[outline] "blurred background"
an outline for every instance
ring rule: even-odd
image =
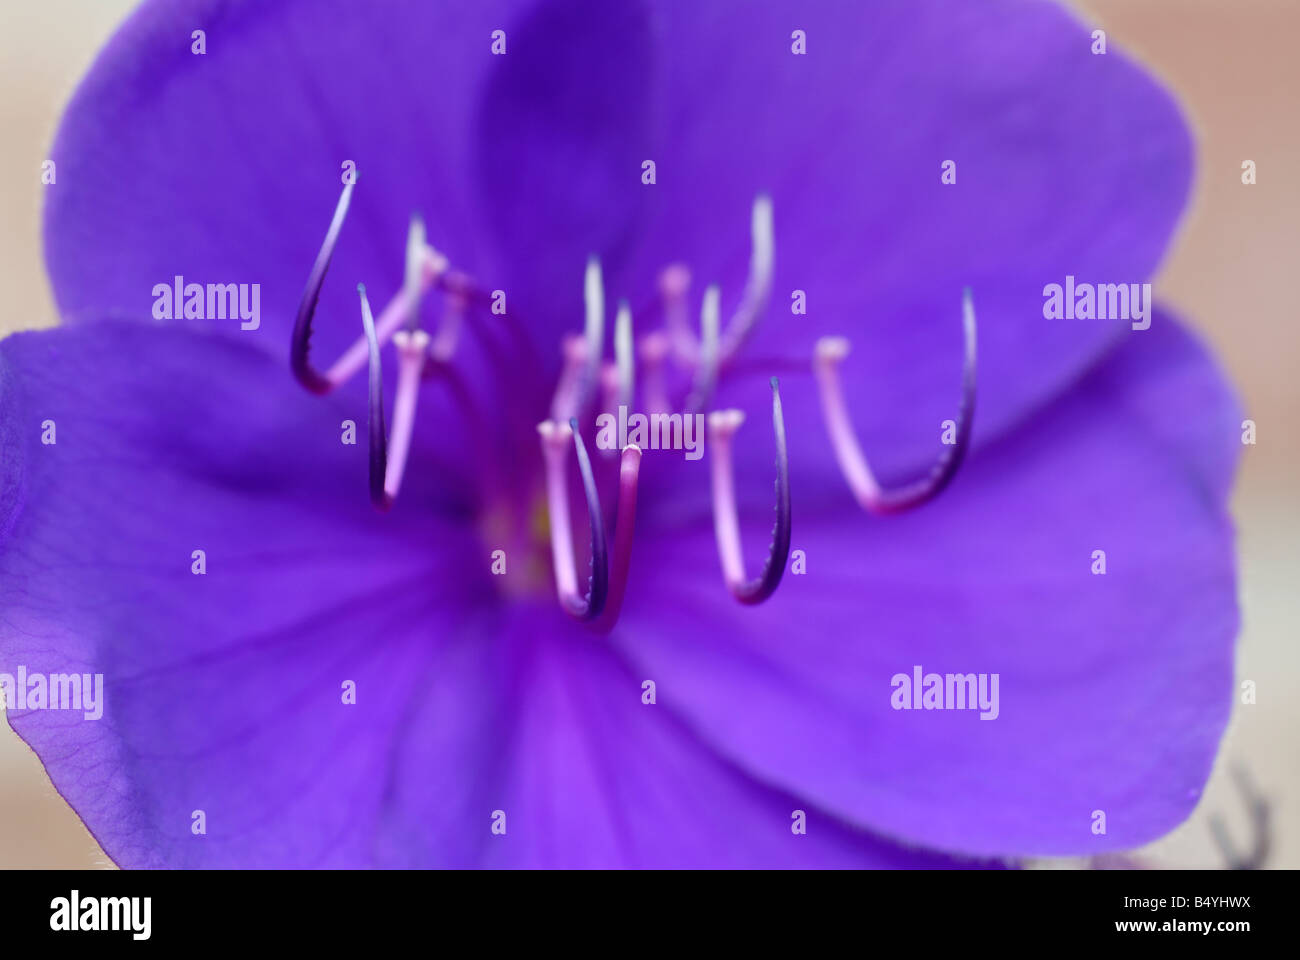
[[[1300,25],[1298,0],[1077,0],[1075,8],[1107,32],[1109,44],[1129,50],[1178,94],[1199,141],[1197,179],[1190,211],[1156,280],[1157,296],[1174,307],[1214,345],[1258,427],[1257,446],[1246,447],[1233,504],[1238,529],[1243,627],[1237,655],[1237,679],[1256,682],[1257,704],[1237,704],[1208,790],[1193,817],[1172,834],[1134,855],[1139,862],[1152,866],[1225,867],[1210,824],[1215,815],[1242,856],[1254,845],[1256,826],[1232,770],[1240,767],[1269,806],[1271,827],[1267,866],[1300,868],[1300,592],[1300,502],[1295,485],[1300,459],[1300,314],[1286,286],[1300,273],[1300,61],[1293,50]],[[135,0],[5,0],[0,5],[0,289],[5,289],[0,334],[57,322],[42,264],[40,231],[41,167],[63,105],[100,46],[131,9]],[[35,755],[0,722],[0,868],[111,867],[105,855],[51,785]],[[1257,185],[1241,185],[1241,162],[1248,159],[1257,164]]]

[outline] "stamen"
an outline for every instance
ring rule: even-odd
[[[585,334],[587,353],[587,365],[579,401],[579,408],[585,403],[597,381],[603,353],[605,307],[604,300],[603,279],[599,259],[593,255],[588,261],[584,278]]]
[[[712,396],[716,383],[719,348],[720,292],[718,285],[710,285],[705,292],[701,309],[701,338],[698,364],[696,368],[692,392],[686,404],[687,413],[699,412],[709,401]]]
[[[438,329],[430,345],[430,352],[435,367],[447,364],[451,359],[457,347],[467,305],[467,298],[462,291],[451,289],[445,295],[443,312]]]
[[[411,331],[417,329],[420,300],[423,292],[420,283],[428,248],[425,229],[422,219],[413,213],[409,227],[405,261],[404,281],[402,291],[407,327]]]
[[[741,347],[768,303],[772,287],[774,260],[774,229],[772,200],[765,193],[756,197],[751,210],[751,254],[748,277],[741,302],[729,323],[721,352],[722,361],[729,360]]]
[[[375,325],[363,284],[358,284],[365,338],[369,348],[369,431],[370,459],[369,472],[372,503],[381,510],[389,509],[399,492],[409,451],[422,370],[427,355],[429,339],[428,334],[421,330],[396,332],[393,337],[399,356],[399,374],[394,406],[392,436],[386,435],[383,407],[381,363]]]
[[[688,366],[694,366],[698,355],[698,344],[688,318],[687,295],[691,281],[691,273],[684,264],[672,264],[659,274],[659,286],[664,308],[665,325],[667,329],[669,342],[679,363]]]
[[[392,503],[386,498],[384,489],[387,460],[387,442],[383,408],[381,359],[374,321],[363,284],[358,284],[364,333],[369,348],[368,419],[369,471],[369,484],[371,501],[378,509],[387,510]]]
[[[318,394],[328,393],[336,385],[315,370],[310,363],[309,356],[311,325],[322,285],[330,263],[335,246],[349,207],[355,180],[350,180],[343,188],[324,240],[311,271],[299,305],[291,338],[290,365],[295,378],[309,391]]]
[[[613,556],[612,560],[609,592],[604,611],[594,626],[599,632],[606,632],[614,626],[620,614],[628,579],[635,521],[638,483],[642,452],[636,445],[629,445],[622,450],[619,479],[619,490]]]
[[[632,318],[630,307],[626,300],[620,300],[616,319],[614,343],[618,380],[618,399],[620,404],[630,407],[633,402],[635,383],[635,363],[633,355]]]
[[[773,397],[773,418],[776,448],[776,519],[767,558],[758,577],[746,582],[735,498],[731,440],[745,418],[740,410],[728,410],[711,413],[708,418],[715,533],[725,582],[738,601],[751,605],[761,603],[771,596],[781,581],[789,556],[791,537],[791,502],[789,486],[789,467],[784,423],[777,378],[771,378]]]
[[[638,352],[642,364],[643,394],[646,411],[651,414],[667,412],[670,408],[665,377],[664,363],[670,348],[668,337],[661,332],[656,331],[645,335],[638,342]]]
[[[354,183],[346,183],[343,188],[325,238],[315,261],[299,304],[291,339],[290,365],[294,376],[305,389],[317,394],[329,393],[356,373],[368,361],[369,345],[365,336],[360,337],[327,372],[321,373],[310,362],[310,341],[312,325],[320,294],[342,226],[349,208]],[[447,269],[447,259],[423,242],[423,227],[419,227],[422,248],[412,242],[417,227],[414,221],[408,234],[407,271],[408,287],[393,298],[382,310],[377,325],[377,344],[384,344],[409,316],[414,316],[413,307],[419,298]],[[418,261],[417,278],[412,282],[413,264]]]
[[[604,609],[608,598],[609,574],[607,550],[601,508],[587,451],[578,431],[576,418],[571,418],[567,427],[548,420],[538,425],[545,466],[553,561],[558,598],[565,611],[577,619],[588,621],[596,619]],[[578,594],[567,490],[567,440],[572,435],[586,498],[590,530],[591,572],[586,597]]]
[[[385,474],[385,493],[390,502],[395,499],[400,489],[414,427],[415,411],[421,380],[421,374],[428,353],[429,337],[425,330],[399,331],[392,337],[399,356],[399,373],[394,405],[392,430],[389,440],[389,454]]]
[[[1270,858],[1272,847],[1272,812],[1269,802],[1258,790],[1244,767],[1235,764],[1231,770],[1238,789],[1246,803],[1251,830],[1251,849],[1244,855],[1238,854],[1221,817],[1217,814],[1212,815],[1209,823],[1213,838],[1228,869],[1237,870],[1261,869]]]
[[[571,335],[565,337],[562,346],[563,364],[552,403],[552,419],[561,423],[577,415],[581,411],[582,402],[583,382],[587,375],[589,349],[587,340],[579,336]]]
[[[916,507],[934,498],[951,482],[963,460],[970,442],[976,395],[976,324],[970,289],[963,290],[963,316],[964,354],[961,403],[956,421],[954,444],[947,445],[928,475],[902,487],[890,490],[884,489],[875,478],[856,438],[840,384],[839,365],[849,351],[849,341],[839,337],[823,337],[816,344],[813,368],[819,385],[822,405],[828,432],[838,463],[855,497],[864,509],[877,514],[897,513]]]
[[[376,322],[378,342],[382,347],[407,320],[411,299],[404,290],[398,292],[385,306]],[[364,338],[360,338],[346,350],[325,375],[335,387],[349,380],[366,362],[368,347]],[[443,275],[448,265],[447,259],[435,250],[427,247],[420,277],[418,291],[421,296]]]

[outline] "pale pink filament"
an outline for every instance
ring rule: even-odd
[[[742,587],[746,581],[734,491],[735,487],[732,458],[732,438],[744,421],[744,413],[735,409],[713,412],[708,415],[713,510],[716,540],[725,582],[733,590]]]
[[[393,340],[399,359],[398,376],[385,473],[384,490],[387,497],[395,499],[400,488],[407,460],[414,427],[416,406],[423,367],[428,354],[429,336],[424,330],[401,330],[393,333]]]
[[[825,422],[836,458],[850,488],[863,506],[873,505],[879,501],[882,491],[868,465],[856,437],[840,383],[839,366],[849,351],[849,342],[843,337],[823,337],[816,343],[814,358],[814,370],[818,384]]]
[[[581,603],[583,598],[578,590],[567,484],[567,460],[572,442],[572,429],[566,424],[547,420],[538,425],[544,462],[553,564],[558,598],[566,609]]]

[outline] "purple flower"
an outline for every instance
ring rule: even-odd
[[[1174,104],[1121,53],[1093,54],[1088,31],[1051,4],[938,0],[848,4],[535,2],[168,2],[146,2],[104,51],[69,107],[54,148],[45,246],[65,327],[0,343],[0,671],[104,674],[103,716],[11,704],[10,720],[110,856],[122,866],[926,865],[1131,848],[1169,831],[1194,807],[1228,716],[1237,614],[1227,498],[1238,445],[1236,405],[1211,360],[1166,311],[1134,330],[1127,319],[1044,319],[1045,284],[1137,284],[1154,272],[1189,190],[1191,145]],[[603,450],[594,414],[628,406],[712,413],[707,455]],[[257,322],[203,305],[150,311],[179,276],[188,284],[258,284]],[[928,673],[970,678],[981,709],[929,709]],[[356,172],[323,250],[320,241],[347,166]],[[357,282],[392,304],[372,325]],[[970,427],[978,314],[979,420]]]

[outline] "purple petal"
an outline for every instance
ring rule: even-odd
[[[64,320],[150,319],[154,286],[179,274],[196,283],[261,283],[263,323],[256,335],[278,354],[286,352],[293,315],[341,188],[344,161],[355,163],[358,190],[320,301],[316,348],[325,364],[360,333],[354,285],[365,281],[383,301],[401,286],[408,218],[421,211],[428,222],[430,242],[453,255],[459,265],[491,275],[470,170],[479,91],[492,62],[490,33],[512,21],[519,0],[451,4],[402,0],[360,5],[344,0],[224,3],[213,0],[157,0],[143,4],[101,54],[67,109],[52,150],[59,176],[46,210],[46,259]],[[206,30],[206,55],[191,53],[191,31]],[[237,322],[213,320],[232,330]]]
[[[473,632],[456,638],[442,655],[452,662],[430,672],[428,695],[415,699],[392,757],[394,766],[411,773],[393,782],[390,810],[382,825],[380,848],[385,859],[396,865],[428,865],[449,842],[462,843],[465,861],[493,867],[549,868],[814,867],[926,868],[981,865],[905,850],[848,827],[786,793],[763,786],[721,760],[662,705],[643,703],[643,677],[630,672],[600,639],[581,633],[555,606],[521,603],[486,616]],[[449,767],[447,751],[465,728],[467,716],[477,724],[473,750],[463,750]],[[798,809],[806,815],[806,836],[791,830]],[[490,834],[493,816],[504,816],[505,835]]]
[[[412,696],[422,696],[438,640],[451,635],[472,605],[491,595],[487,560],[469,524],[455,519],[457,506],[430,470],[408,479],[403,508],[380,518],[365,501],[365,437],[354,447],[340,443],[342,418],[364,422],[363,412],[302,395],[268,356],[223,336],[103,324],[13,336],[0,344],[0,433],[6,438],[0,548],[0,672],[104,674],[103,718],[88,721],[80,711],[10,709],[9,722],[40,756],[53,781],[112,858],[122,866],[357,864],[372,858],[371,826],[385,797],[388,753]],[[207,835],[191,834],[193,811],[205,811]],[[357,706],[343,705],[343,684],[357,685]],[[204,550],[205,574],[194,574],[194,550]],[[57,443],[40,442],[50,420]]]
[[[1019,0],[784,4],[747,1],[653,4],[651,55],[636,25],[594,40],[575,11],[607,6],[590,2],[546,5],[494,79],[484,110],[493,119],[480,146],[495,231],[517,267],[536,264],[539,275],[524,286],[580,317],[577,277],[585,251],[570,249],[571,237],[586,237],[604,258],[610,294],[631,297],[639,333],[659,322],[652,295],[657,271],[679,260],[694,273],[693,308],[706,283],[722,283],[724,311],[740,301],[748,263],[750,206],[760,192],[774,198],[776,264],[773,303],[740,361],[765,376],[809,368],[815,337],[844,334],[856,345],[844,373],[862,400],[861,436],[886,476],[913,469],[930,459],[938,422],[954,413],[961,351],[961,291],[971,285],[980,322],[981,382],[977,433],[991,437],[1061,390],[1106,349],[1126,323],[1043,320],[1043,286],[1072,275],[1089,282],[1135,282],[1149,277],[1160,260],[1188,193],[1191,170],[1190,138],[1172,98],[1120,52],[1092,55],[1090,32],[1060,5]],[[562,82],[551,34],[570,36],[597,77]],[[637,86],[646,56],[653,56],[654,80],[647,95]],[[807,292],[808,316],[791,315],[793,290]],[[656,161],[657,184],[640,183],[640,162]],[[957,162],[957,185],[941,184],[941,162]],[[807,55],[790,52],[795,27],[807,33]],[[606,181],[615,162],[626,168],[624,189]],[[604,203],[605,222],[590,222],[597,198]],[[604,91],[616,91],[618,109],[608,107]]]
[[[722,588],[705,516],[690,517],[686,498],[663,518],[647,512],[633,575],[616,643],[703,738],[764,781],[802,791],[834,813],[910,843],[976,855],[1082,854],[1136,846],[1169,831],[1196,806],[1232,705],[1232,646],[1238,625],[1231,531],[1223,499],[1241,446],[1237,404],[1205,353],[1166,316],[1157,315],[1150,332],[1136,333],[1067,394],[1005,439],[975,454],[943,497],[916,512],[882,520],[857,513],[845,493],[827,496],[824,476],[795,474],[794,549],[806,552],[806,575],[788,575],[774,599],[757,611],[738,607]],[[892,677],[923,672],[1000,675],[1000,714],[987,722],[972,710],[892,710]],[[1106,812],[1108,833],[1091,833],[1095,810]],[[1094,550],[1106,551],[1106,575],[1093,574]],[[751,555],[764,542],[750,529]]]
[[[340,406],[303,396],[261,351],[216,335],[106,324],[14,336],[0,344],[0,436],[7,442],[0,496],[1,674],[103,674],[103,716],[9,705],[8,721],[39,755],[54,783],[115,862],[124,867],[527,866],[735,866],[941,867],[966,865],[880,841],[749,778],[704,748],[667,709],[641,703],[641,685],[610,652],[549,605],[499,607],[484,546],[439,503],[447,491],[415,473],[393,515],[376,515],[364,501],[363,445],[339,444]],[[507,811],[507,836],[489,833],[494,809]],[[791,833],[792,812],[807,814],[807,836]],[[206,573],[193,574],[193,549],[205,550]],[[40,442],[49,420],[56,443]]]
[[[870,415],[859,427],[885,473],[914,467],[926,457],[933,424],[949,413],[961,287],[972,284],[981,318],[981,431],[998,431],[1081,372],[1118,332],[1114,323],[1044,323],[1041,288],[1071,273],[1088,282],[1137,282],[1154,270],[1186,195],[1190,173],[1188,133],[1167,95],[1119,53],[1093,56],[1088,32],[1055,5],[1008,0],[976,5],[950,0],[787,6],[773,2],[618,4],[568,1],[531,4],[280,4],[148,3],[107,49],[73,100],[53,150],[62,174],[48,209],[46,252],[63,315],[147,317],[154,286],[180,274],[195,282],[262,282],[265,336],[278,352],[334,199],[342,160],[355,159],[362,179],[322,302],[318,349],[324,357],[355,336],[354,281],[398,287],[406,217],[424,210],[433,243],[491,287],[501,287],[551,363],[560,332],[579,325],[582,263],[594,251],[608,262],[610,295],[648,302],[655,272],[677,259],[737,301],[746,263],[749,203],[764,189],[776,198],[777,266],[774,301],[747,359],[804,365],[815,335],[843,332],[859,343],[846,371],[862,385]],[[810,317],[786,314],[792,289],[808,291]],[[189,53],[189,32],[200,24],[209,31],[207,55]],[[508,54],[491,56],[488,37],[496,27],[509,31]],[[958,185],[940,184],[940,162],[957,161]],[[793,28],[807,31],[808,55],[790,53]],[[657,184],[641,184],[642,160],[658,163]]]

